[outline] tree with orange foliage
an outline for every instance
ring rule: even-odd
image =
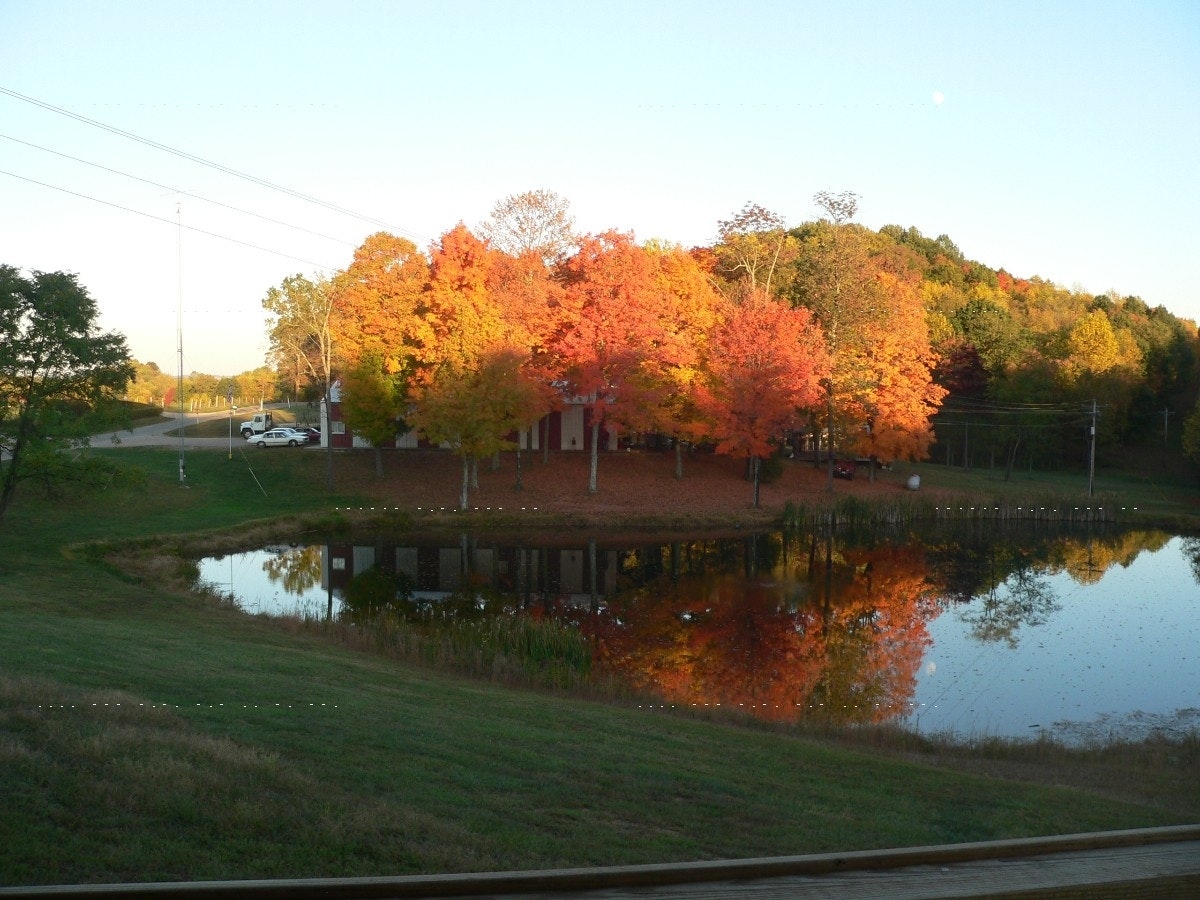
[[[364,354],[377,354],[382,360],[387,375],[406,377],[411,374],[414,349],[421,347],[427,339],[421,328],[421,302],[428,276],[428,262],[411,241],[385,232],[379,232],[368,237],[356,251],[349,267],[332,279],[330,292],[333,306],[331,325],[338,356],[343,365],[354,366]]]
[[[658,581],[637,592],[624,596],[589,624],[596,639],[598,668],[616,673],[637,691],[649,691],[672,703],[740,708],[764,719],[792,721],[821,676],[824,660],[820,610],[807,607],[789,610],[789,586],[779,581],[752,581],[737,575],[714,573]]]
[[[812,310],[823,331],[831,358],[830,375],[825,384],[825,424],[828,450],[827,489],[833,491],[833,461],[838,450],[916,459],[925,457],[932,438],[928,421],[946,392],[932,382],[933,359],[922,300],[909,275],[887,255],[891,242],[850,222],[857,210],[857,196],[850,192],[833,195],[822,191],[814,198],[829,217],[813,225],[804,241],[793,292],[796,301]]]
[[[449,443],[463,459],[465,478],[481,457],[518,446],[505,437],[513,430],[529,428],[543,414],[547,392],[527,370],[530,355],[529,334],[512,326],[513,313],[501,301],[513,299],[493,291],[500,255],[460,224],[444,235],[433,251],[428,289],[424,300],[423,323],[426,342],[420,352],[422,373],[413,420],[430,440]],[[468,477],[460,499],[465,508],[470,481]]]
[[[616,673],[636,689],[653,692],[672,702],[739,709],[763,719],[785,721],[810,718],[829,723],[877,723],[908,714],[922,657],[930,642],[927,623],[939,613],[922,548],[884,545],[869,549],[840,546],[830,554],[830,577],[815,576],[802,586],[789,571],[775,569],[767,580],[723,572],[666,577],[614,599],[607,610],[587,623],[595,639],[598,668]]]
[[[821,382],[828,377],[829,361],[823,338],[807,309],[788,307],[760,291],[751,294],[740,304],[728,304],[724,320],[717,327],[711,339],[706,381],[700,392],[700,406],[708,418],[712,435],[717,441],[716,452],[748,459],[754,484],[754,507],[759,505],[759,461],[773,451],[795,421],[800,409],[816,404],[822,396]]]
[[[490,270],[488,286],[511,345],[526,349],[528,358],[520,368],[531,380],[548,386],[558,377],[550,347],[562,301],[563,287],[554,277],[539,254],[531,250],[515,257],[505,253],[495,253]],[[544,397],[545,412],[540,421],[548,423],[548,414],[553,407],[554,393],[547,390]],[[542,440],[544,452],[548,454],[549,443],[548,434]]]
[[[661,299],[660,315],[665,329],[662,341],[655,354],[648,358],[645,377],[654,383],[658,403],[640,408],[629,423],[633,428],[669,435],[674,439],[676,480],[683,477],[683,442],[706,437],[705,423],[697,403],[697,391],[703,375],[703,361],[707,355],[708,341],[721,316],[722,300],[713,285],[710,269],[704,267],[698,258],[675,246],[651,242],[645,246],[651,256]]]
[[[420,355],[426,370],[431,374],[447,366],[464,371],[473,369],[484,356],[509,343],[506,328],[492,295],[489,283],[495,252],[460,223],[444,235],[432,250],[427,292],[423,300],[423,322],[426,341]]]
[[[653,258],[644,248],[635,244],[631,235],[611,231],[584,239],[578,252],[566,264],[566,286],[553,351],[569,391],[584,401],[591,425],[591,455],[589,473],[589,493],[597,492],[598,446],[602,426],[638,420],[645,408],[659,402],[661,386],[648,374],[647,362],[659,352],[670,335],[664,313],[671,305],[656,276]]]
[[[828,596],[822,596],[820,587],[813,594],[823,605],[822,650],[825,663],[820,682],[813,687],[811,713],[836,722],[877,723],[907,714],[916,685],[916,676],[929,643],[928,623],[939,614],[922,548],[884,544],[871,548],[842,548],[836,589]]]
[[[878,291],[886,300],[887,315],[882,321],[870,323],[861,364],[867,376],[863,392],[850,402],[868,422],[868,428],[850,432],[852,446],[872,458],[871,476],[873,480],[875,459],[921,459],[926,457],[934,436],[930,421],[947,392],[933,380],[936,357],[930,347],[924,312],[914,284],[886,272],[877,274]]]

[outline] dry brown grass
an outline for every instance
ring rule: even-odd
[[[787,503],[811,505],[846,496],[895,498],[906,495],[904,471],[880,472],[872,484],[863,470],[855,480],[835,480],[833,495],[828,494],[826,471],[802,462],[785,461],[779,479],[761,485],[759,508],[753,506],[753,484],[744,477],[744,461],[699,452],[685,458],[683,480],[674,478],[674,456],[669,453],[639,452],[605,453],[599,458],[597,494],[588,494],[588,457],[585,453],[553,452],[546,463],[540,453],[522,453],[523,489],[516,490],[515,454],[503,453],[499,469],[493,469],[490,459],[479,462],[479,489],[471,491],[470,508],[509,512],[532,511],[562,515],[594,523],[641,521],[677,522],[700,521],[768,524],[778,521]],[[384,478],[375,476],[373,454],[366,451],[338,453],[335,458],[335,480],[339,490],[357,492],[376,499],[379,505],[408,511],[453,510],[458,508],[462,469],[459,458],[444,451],[409,450],[384,453]]]

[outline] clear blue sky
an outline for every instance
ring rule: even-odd
[[[1200,226],[1200,1],[1125,2],[765,2],[532,2],[229,2],[0,0],[0,87],[357,213],[359,219],[214,170],[0,92],[0,262],[28,269],[75,271],[101,306],[103,327],[124,332],[136,357],[177,372],[177,313],[182,305],[184,369],[231,375],[264,362],[262,296],[289,274],[343,268],[364,236],[385,226],[426,246],[460,220],[473,227],[506,195],[546,187],[569,199],[580,230],[619,229],[689,245],[712,242],[717,223],[753,200],[796,224],[815,218],[814,192],[852,190],[860,195],[859,221],[874,229],[890,222],[950,236],[970,259],[1096,293],[1136,294],[1185,318],[1200,319]],[[310,234],[206,203],[227,203],[322,235]],[[53,154],[53,150],[157,183],[148,184]],[[256,249],[176,227],[176,222],[264,248]]]

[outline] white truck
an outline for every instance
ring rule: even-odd
[[[273,418],[271,412],[263,412],[254,415],[250,420],[245,421],[240,424],[239,429],[241,435],[245,440],[256,434],[261,434],[273,428]]]

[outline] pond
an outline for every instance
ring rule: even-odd
[[[1150,530],[1074,532],[961,523],[956,528],[899,533],[782,532],[616,542],[604,536],[530,537],[522,541],[474,535],[367,537],[263,549],[200,561],[201,578],[252,614],[358,621],[381,608],[417,622],[436,617],[529,617],[560,622],[587,637],[593,673],[615,678],[666,706],[732,707],[769,720],[854,724],[895,723],[924,733],[1025,738],[1047,735],[1068,744],[1200,731],[1200,540]]]

